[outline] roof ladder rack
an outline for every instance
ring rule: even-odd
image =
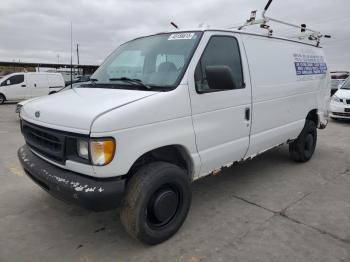
[[[273,22],[285,25],[291,27],[296,28],[301,30],[301,34],[296,37],[301,40],[303,39],[307,39],[311,41],[316,41],[316,46],[319,46],[321,38],[331,38],[331,36],[329,35],[324,35],[319,32],[319,31],[308,28],[307,28],[305,24],[299,25],[294,24],[266,16],[266,12],[270,6],[273,0],[269,0],[264,9],[262,13],[262,18],[260,19],[256,19],[256,15],[257,11],[255,10],[251,12],[251,15],[249,19],[242,25],[238,27],[238,30],[241,30],[249,26],[258,25],[260,25],[260,28],[265,29],[268,31],[268,36],[272,36],[273,35],[273,31],[271,27],[268,23]]]

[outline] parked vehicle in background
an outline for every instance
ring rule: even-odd
[[[333,95],[331,100],[330,107],[330,117],[333,119],[350,119],[350,78],[348,78],[338,91]]]
[[[90,76],[86,75],[81,75],[83,76],[79,76],[74,79],[73,79],[72,83],[74,84],[75,83],[80,83],[85,82],[90,80]],[[71,85],[71,81],[66,81],[65,84],[65,86],[67,86]]]
[[[346,71],[335,71],[331,72],[331,96],[333,96],[336,91],[340,88],[345,81],[350,75],[350,72]]]
[[[0,80],[0,105],[6,101],[18,101],[31,98],[50,94],[55,93],[65,87],[64,82],[62,75],[59,73],[14,73],[4,77],[4,78]]]

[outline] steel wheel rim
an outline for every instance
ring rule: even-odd
[[[182,197],[179,189],[176,185],[166,184],[157,189],[151,196],[148,202],[146,210],[146,220],[149,227],[153,229],[158,230],[163,228],[167,226],[174,221],[180,210],[182,205]]]

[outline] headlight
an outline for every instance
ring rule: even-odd
[[[79,157],[83,159],[90,160],[93,165],[101,166],[109,164],[113,159],[115,152],[115,140],[112,138],[107,138],[103,139],[93,139],[89,140],[87,139],[83,140],[83,139],[77,141],[77,153]]]
[[[341,102],[341,99],[335,95],[332,96],[332,101],[337,102]]]
[[[109,164],[112,160],[114,156],[116,146],[115,144],[115,140],[111,138],[106,138],[108,139],[101,139],[91,140],[90,143],[90,153],[92,164],[99,166],[101,166]]]
[[[87,140],[78,140],[77,147],[77,152],[79,157],[83,158],[88,160],[89,158],[89,145]]]

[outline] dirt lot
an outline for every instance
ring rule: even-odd
[[[121,226],[117,210],[99,213],[90,212],[74,206],[67,205],[51,197],[23,174],[16,156],[16,151],[24,142],[20,133],[18,116],[14,113],[15,104],[0,106],[0,261],[192,261],[304,261],[311,262],[350,261],[350,122],[339,122],[331,121],[326,130],[319,131],[318,145],[313,159],[306,164],[297,164],[289,160],[287,146],[277,148],[257,157],[253,160],[238,164],[224,172],[219,176],[205,178],[193,184],[193,199],[191,211],[184,225],[176,235],[165,243],[152,247],[145,246],[129,238]]]

